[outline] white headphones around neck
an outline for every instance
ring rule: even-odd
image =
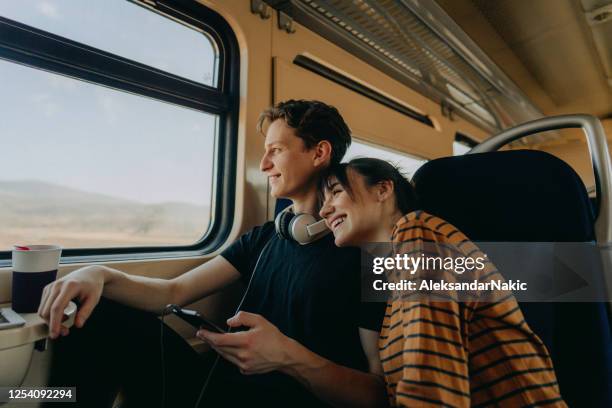
[[[325,224],[325,220],[321,220],[317,221],[313,215],[304,213],[294,214],[292,204],[279,213],[275,219],[275,226],[277,234],[282,238],[299,243],[301,245],[305,245],[315,241],[328,234],[330,231]]]

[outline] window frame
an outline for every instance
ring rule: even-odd
[[[235,198],[236,158],[239,98],[239,52],[237,40],[231,27],[218,13],[196,2],[185,0],[159,0],[152,4],[142,1],[133,1],[138,5],[159,13],[180,23],[192,27],[208,36],[218,52],[217,87],[205,85],[77,42],[0,16],[0,59],[42,70],[68,76],[95,84],[148,97],[180,106],[218,115],[218,129],[215,141],[215,149],[211,213],[208,227],[200,240],[193,244],[180,246],[147,246],[92,248],[70,248],[62,251],[62,264],[97,261],[128,260],[197,256],[212,252],[223,244],[228,237],[233,221]],[[0,251],[0,267],[10,266],[11,251]]]

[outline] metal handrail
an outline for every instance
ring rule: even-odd
[[[595,231],[597,242],[600,246],[612,246],[612,166],[607,143],[606,135],[599,119],[591,115],[581,114],[574,115],[564,115],[542,118],[513,127],[491,137],[479,144],[465,154],[470,154],[496,151],[503,146],[518,139],[537,133],[568,128],[581,128],[585,133],[595,178],[595,190],[600,203],[599,210],[595,223]]]

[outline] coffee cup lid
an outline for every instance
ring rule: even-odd
[[[13,248],[14,251],[53,251],[62,250],[61,246],[57,245],[14,245]]]
[[[59,245],[16,245],[13,247],[12,260],[13,271],[18,272],[48,272],[57,270],[61,255],[62,249]]]

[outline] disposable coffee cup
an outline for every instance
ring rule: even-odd
[[[27,245],[25,246],[14,246],[12,253],[12,265],[13,269],[12,278],[12,309],[19,313],[32,313],[37,312],[44,287],[55,280],[57,276],[57,272],[62,250],[60,246],[54,245]]]

